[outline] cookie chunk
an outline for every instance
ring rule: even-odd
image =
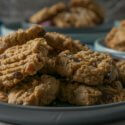
[[[17,45],[21,45],[26,43],[27,41],[37,38],[42,37],[46,34],[45,33],[44,29],[40,26],[36,26],[38,25],[34,26],[24,31],[25,30],[19,30],[6,36],[0,37],[0,54],[4,52],[4,51],[10,47]]]
[[[109,83],[115,80],[118,74],[117,70],[111,57],[105,54],[91,51],[92,50],[85,51],[81,51],[75,54],[73,54],[69,51],[68,50],[61,53],[57,56],[56,65],[56,70],[60,75],[71,79],[72,80],[82,83],[83,83],[87,85],[97,85],[102,84],[106,81],[110,82]]]
[[[39,78],[35,79],[36,78],[32,78],[28,81],[24,81],[17,86],[13,89],[11,91],[8,96],[8,103],[15,104],[25,105],[29,105],[42,106],[50,104],[56,97],[58,93],[60,84],[58,80],[57,80],[53,77],[48,75],[44,75]]]
[[[78,40],[74,40],[70,37],[59,33],[53,32],[47,32],[45,36],[45,38],[48,44],[49,45],[53,48],[55,48],[53,49],[57,52],[61,52],[65,50],[69,50],[73,52],[77,52],[83,50],[88,50],[88,47],[84,45],[81,44]]]
[[[59,33],[53,32],[47,32],[45,36],[45,38],[47,42],[47,43],[51,48],[49,50],[48,59],[46,63],[44,68],[42,70],[43,73],[54,74],[56,73],[56,69],[55,71],[56,65],[56,58],[59,53],[65,50],[69,50],[74,53],[75,53],[82,50],[86,50],[90,49],[85,45],[83,45],[77,40],[73,40],[71,37],[67,36],[64,35]]]
[[[58,3],[54,5],[49,8],[46,8],[48,7],[41,9],[43,10],[38,11],[37,13],[30,17],[29,21],[32,23],[41,23],[42,22],[50,19],[57,15],[58,13],[66,9],[66,5],[64,3],[60,2],[61,3]]]
[[[100,92],[97,88],[85,86],[86,85],[82,85],[78,83],[67,83],[65,82],[61,84],[60,96],[59,98],[61,101],[68,102],[71,104],[78,105],[93,105],[98,103],[99,99],[100,99],[102,94],[101,91]]]
[[[20,45],[15,46],[8,49],[2,54],[0,56],[0,86],[11,87],[15,85],[26,77],[32,75],[33,75],[39,70],[43,67],[46,61],[47,54],[46,43],[45,39],[41,38],[38,38],[27,42],[26,44]]]

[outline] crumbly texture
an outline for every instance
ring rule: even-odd
[[[57,27],[64,28],[74,27],[78,28],[85,27],[93,27],[98,24],[102,23],[102,21],[98,15],[94,12],[91,10],[85,9],[87,8],[78,7],[76,8],[71,8],[69,12],[63,12],[57,15],[53,20],[53,24],[57,26]]]
[[[33,26],[30,28],[26,30],[19,30],[6,36],[0,37],[0,54],[2,53],[7,49],[13,46],[25,44],[27,41],[37,38],[42,37],[45,35],[45,30],[40,26],[34,25],[36,26]]]
[[[122,61],[119,61],[116,63],[119,73],[120,78],[123,84],[125,85],[125,61],[124,60],[120,60]]]
[[[75,81],[88,85],[97,85],[102,84],[105,82],[103,81],[108,81],[109,83],[116,79],[116,78],[118,74],[117,70],[115,66],[111,57],[105,54],[91,51],[92,50],[85,51],[81,51],[75,54],[73,54],[69,51],[68,50],[59,54],[56,61],[56,70],[60,75],[68,78]]]
[[[61,85],[60,90],[59,99],[64,102],[69,102],[70,104],[77,105],[87,105],[104,104],[115,103],[125,101],[125,89],[123,87],[121,82],[119,81],[114,81],[110,84],[93,87],[88,86],[80,84],[80,83],[73,82],[64,80],[62,82],[61,80]]]
[[[65,102],[69,102],[70,104],[79,105],[92,105],[97,104],[100,99],[102,94],[101,91],[100,92],[97,88],[91,87],[87,87],[89,86],[82,85],[78,83],[69,83],[71,82],[67,83],[65,82],[61,84],[60,96],[59,97],[60,100]]]
[[[80,44],[80,42],[62,34],[53,32],[53,33],[49,32],[45,33],[44,29],[38,26],[36,26],[22,32],[21,30],[22,34],[16,32],[14,36],[7,38],[5,35],[6,40],[2,40],[4,38],[0,38],[6,46],[7,47],[1,49],[0,58],[0,101],[9,103],[13,104],[26,105],[45,106],[53,103],[54,100],[58,98],[62,103],[64,102],[69,103],[75,105],[83,105],[81,106],[100,104],[114,103],[118,102],[125,101],[124,78],[124,69],[125,61],[114,61],[109,55],[93,51],[84,45]]]
[[[29,105],[44,106],[49,104],[55,99],[57,95],[59,90],[60,82],[53,77],[48,75],[43,75],[39,78],[35,79],[36,78],[29,80],[31,81],[24,81],[24,83],[20,83],[20,85],[11,90],[11,91],[8,96],[8,103],[15,104],[25,105]]]
[[[43,73],[53,74],[56,73],[56,58],[59,53],[65,50],[69,50],[74,53],[78,52],[82,50],[89,50],[89,49],[86,45],[82,45],[79,40],[73,40],[71,37],[67,36],[64,35],[59,33],[53,32],[47,32],[45,36],[44,36],[47,42],[47,43],[51,48],[49,50],[48,58],[45,66],[42,70]]]
[[[52,18],[62,11],[66,9],[66,7],[64,3],[60,2],[61,3],[58,3],[48,8],[47,7],[42,9],[36,13],[32,16],[30,17],[29,21],[32,23],[40,23],[44,21],[48,20]]]
[[[25,78],[25,77],[36,74],[37,71],[41,69],[44,65],[46,61],[47,53],[48,52],[46,48],[46,43],[45,39],[41,38],[36,38],[36,39],[29,41],[26,44],[14,46],[7,49],[4,53],[0,55],[0,86],[11,87],[15,85]]]

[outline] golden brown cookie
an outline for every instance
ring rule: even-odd
[[[57,27],[64,28],[74,27],[78,28],[85,27],[92,27],[96,25],[101,23],[101,21],[97,14],[95,13],[91,10],[84,8],[78,7],[76,8],[71,8],[69,12],[63,12],[57,15],[53,20],[53,24],[57,26]]]
[[[62,11],[66,9],[66,5],[64,3],[60,2],[48,8],[47,7],[42,9],[36,13],[32,16],[30,17],[29,21],[32,23],[40,23],[44,21],[48,20],[52,18]]]
[[[82,7],[92,11],[96,14],[97,14],[100,19],[101,23],[104,19],[104,10],[102,6],[96,2],[94,1],[96,0],[71,0],[70,4],[72,8],[73,7]]]
[[[28,81],[24,81],[17,86],[13,89],[10,92],[8,96],[8,103],[15,104],[25,105],[29,105],[42,106],[50,104],[56,97],[58,93],[60,84],[58,80],[57,81],[54,77],[47,75],[42,75],[41,77],[36,79],[34,78],[32,78],[32,79]]]
[[[113,81],[117,78],[118,73],[113,61],[111,57],[108,55],[102,53],[94,52],[91,50],[85,51],[81,51],[75,54],[73,54],[69,51],[68,50],[61,53],[57,56],[56,63],[56,70],[60,75],[75,81],[86,84],[87,85],[97,85],[102,84],[106,81],[110,82],[109,83]]]
[[[36,72],[42,68],[45,64],[47,55],[46,43],[45,39],[41,38],[38,38],[27,42],[26,44],[14,46],[7,49],[4,53],[0,55],[0,86],[11,87],[15,85],[26,77],[29,76],[36,74]]]
[[[45,38],[49,46],[50,46],[57,52],[61,52],[65,50],[69,50],[73,52],[77,52],[83,50],[88,50],[88,47],[84,45],[81,44],[78,40],[74,40],[70,37],[59,33],[53,32],[47,32],[45,36]]]
[[[59,53],[65,50],[69,50],[73,52],[74,53],[75,53],[82,50],[88,50],[89,48],[87,46],[80,43],[79,40],[74,40],[70,37],[59,33],[53,32],[47,32],[45,36],[45,38],[48,44],[51,48],[49,50],[48,59],[46,63],[44,68],[42,70],[43,73],[54,74],[56,73],[55,67],[56,65],[56,58]]]
[[[78,83],[72,83],[68,82],[70,83],[64,81],[64,83],[61,83],[60,95],[59,98],[61,101],[68,102],[71,104],[78,105],[92,105],[97,104],[100,99],[102,94],[101,91],[100,92],[97,88],[91,87],[87,87],[89,86],[82,85]]]
[[[0,54],[4,52],[4,51],[10,47],[17,45],[21,45],[24,44],[28,41],[36,38],[43,37],[45,34],[45,30],[40,26],[34,25],[36,26],[33,26],[30,28],[26,30],[19,30],[6,36],[0,37]]]

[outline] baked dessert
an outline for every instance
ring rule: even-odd
[[[54,26],[62,28],[77,27],[75,28],[87,27],[91,27],[95,26],[99,24],[102,24],[104,20],[104,12],[101,6],[93,0],[71,0],[68,5],[65,3],[60,2],[55,4],[56,5],[49,6],[51,7],[46,7],[42,9],[30,17],[29,20],[30,23],[41,24],[47,26]]]
[[[46,42],[43,38],[36,38],[36,39],[29,41],[25,44],[21,45],[17,45],[9,48],[5,50],[5,52],[0,55],[0,86],[11,87],[13,86],[25,78],[25,77],[33,75],[45,65],[45,63],[47,56]]]
[[[65,50],[69,50],[73,52],[77,52],[81,50],[88,50],[88,47],[85,45],[81,45],[79,40],[74,40],[69,36],[64,35],[59,33],[53,32],[47,32],[45,36],[45,38],[49,46],[51,46],[55,51],[59,53],[60,52],[64,51]]]
[[[57,56],[56,65],[56,69],[58,73],[62,76],[66,77],[74,81],[75,81],[86,84],[87,85],[94,85],[103,84],[105,80],[106,81],[111,82],[116,79],[118,74],[117,69],[116,70],[114,63],[113,65],[113,61],[111,57],[107,55],[102,53],[94,52],[91,50],[85,51],[81,51],[75,54],[72,54],[70,51],[66,50],[68,51],[64,51]]]
[[[111,48],[115,50],[121,51],[125,51],[125,24],[124,26],[125,22],[123,21],[122,20],[118,27],[113,27],[112,29],[107,35],[105,39],[105,44],[106,42],[107,47]]]
[[[69,83],[65,81],[65,82],[61,84],[60,94],[59,99],[64,102],[69,102],[70,104],[77,105],[91,105],[98,104],[99,101],[101,97],[102,93],[102,92],[95,87],[91,87],[77,83],[78,82],[74,83],[70,82]]]
[[[9,92],[8,97],[8,103],[14,104],[29,105],[44,106],[50,104],[56,97],[59,91],[59,88],[60,84],[59,80],[58,80],[51,76],[47,75],[42,75],[41,77],[35,78],[30,78],[27,80],[21,81],[24,83],[20,83],[20,85],[14,88]]]
[[[83,45],[77,40],[73,40],[71,37],[58,33],[45,32],[43,28],[39,26],[34,26],[29,29],[25,30],[21,30],[9,35],[9,36],[0,37],[0,42],[6,46],[2,46],[0,50],[0,101],[13,104],[23,105],[27,105],[44,106],[51,105],[54,101],[58,99],[62,103],[67,103],[73,105],[78,105],[82,106],[91,105],[112,103],[116,102],[120,102],[125,100],[124,80],[122,77],[124,77],[124,62],[120,61],[115,62],[109,55],[103,53],[95,52],[90,49],[85,45]]]
[[[42,37],[45,35],[45,31],[41,26],[35,25],[37,26],[34,26],[26,30],[23,30],[21,29],[17,31],[6,36],[0,37],[0,46],[1,44],[0,49],[0,55],[5,50],[10,47],[17,45],[21,45],[25,43],[30,40],[37,38]]]
[[[100,103],[103,104],[115,103],[125,101],[125,89],[123,87],[122,83],[119,81],[115,81],[111,84],[113,85],[108,85],[99,87],[99,89],[102,93],[102,96],[100,100]]]
[[[104,8],[103,10],[102,6],[98,5],[100,4],[98,3],[94,0],[71,0],[70,5],[70,6],[75,7],[82,7],[92,11],[96,13],[100,18],[100,19],[104,20]]]
[[[94,11],[84,8],[80,7],[76,7],[78,8],[71,8],[69,12],[63,12],[57,15],[53,20],[53,25],[58,26],[56,27],[64,28],[75,27],[77,28],[86,27],[84,28],[89,27],[93,27],[97,25],[97,24],[101,24],[102,22],[102,21]]]
[[[43,73],[47,73],[51,74],[56,73],[56,56],[61,52],[65,50],[69,50],[74,53],[75,53],[82,50],[89,50],[89,48],[85,45],[80,44],[80,41],[78,40],[74,40],[70,37],[59,33],[53,32],[47,32],[44,37],[45,37],[46,40],[48,45],[50,46],[49,52],[48,56],[49,56],[48,60],[45,66],[42,70]]]
[[[77,105],[90,105],[103,104],[114,103],[118,102],[125,101],[125,90],[124,90],[121,82],[119,81],[114,81],[109,85],[100,85],[95,87],[91,86],[92,87],[84,85],[77,82],[73,82],[64,80],[60,80],[61,82],[60,93],[58,98],[62,101],[65,102],[69,102],[70,104]]]

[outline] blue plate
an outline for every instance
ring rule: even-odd
[[[77,106],[65,107],[67,106],[59,107],[44,107],[28,106],[14,105],[0,102],[0,121],[1,121],[18,124],[23,125],[53,125],[51,124],[56,125],[85,125],[92,124],[91,125],[99,123],[101,124],[105,122],[115,121],[117,120],[121,120],[125,119],[125,102],[115,103],[102,105],[90,106]]]
[[[125,52],[115,50],[107,47],[104,41],[104,36],[103,38],[97,39],[94,44],[94,50],[106,53],[110,54],[111,56],[117,59],[125,59]]]

